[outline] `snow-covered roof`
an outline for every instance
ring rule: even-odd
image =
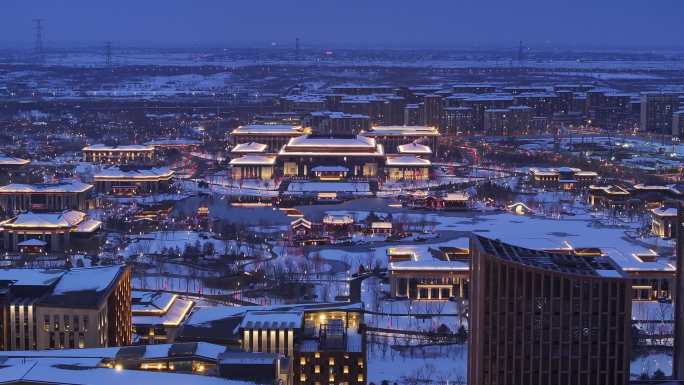
[[[328,214],[322,220],[324,224],[345,225],[353,224],[354,222],[354,218],[349,215],[342,215]]]
[[[674,272],[676,269],[672,262],[657,257],[653,252],[649,257],[656,257],[653,261],[647,261],[643,259],[636,253],[624,252],[615,248],[601,248],[602,253],[606,255],[621,269],[626,272],[636,272],[640,271],[657,272]]]
[[[154,151],[154,146],[148,145],[139,145],[135,144],[125,145],[119,145],[111,146],[103,144],[93,144],[83,148],[83,151]]]
[[[184,146],[199,145],[202,143],[198,140],[190,139],[179,138],[177,139],[158,139],[146,142],[145,144],[146,146],[161,147],[175,147]]]
[[[48,244],[44,241],[37,239],[31,238],[33,239],[29,239],[22,242],[17,243],[17,246],[26,246],[24,247],[31,246],[35,246],[42,247],[47,245]]]
[[[313,227],[312,226],[312,222],[304,218],[297,218],[297,219],[291,222],[290,225],[291,226],[293,227],[302,225],[303,226],[309,228]]]
[[[57,281],[61,277],[65,270],[52,269],[54,270],[33,269],[17,268],[13,268],[11,269],[0,269],[0,281],[9,281],[13,282],[13,285],[26,286],[39,286],[50,285]]]
[[[386,161],[386,166],[397,166],[420,167],[427,167],[431,165],[431,163],[429,160],[420,158],[420,157],[413,155],[397,155],[399,156],[388,155]]]
[[[243,352],[245,351],[226,351],[220,355],[219,359],[220,365],[273,365],[274,361],[278,359],[278,355],[271,353]]]
[[[0,193],[76,193],[86,192],[94,187],[92,185],[76,181],[72,181],[70,182],[51,183],[39,184],[29,184],[13,183],[0,187]]]
[[[244,155],[238,158],[233,159],[228,163],[233,166],[237,165],[239,166],[242,165],[274,165],[276,161],[276,156],[260,155],[255,155],[249,154],[251,155]]]
[[[279,151],[279,155],[312,156],[360,156],[373,157],[382,156],[384,152],[382,145],[376,143],[375,139],[360,135],[353,137],[340,138],[324,137],[304,135],[290,139],[288,143]]]
[[[232,148],[231,153],[262,153],[266,151],[268,147],[268,145],[260,143],[252,142],[247,143],[241,143]]]
[[[358,135],[354,137],[345,138],[323,137],[318,137],[307,135],[303,135],[289,140],[287,146],[294,147],[324,147],[328,146],[341,147],[355,147],[370,148],[375,147],[376,144],[375,139],[366,137],[361,135]]]
[[[311,167],[311,171],[316,172],[347,172],[350,170],[346,167],[342,166],[316,166],[312,168]]]
[[[250,124],[241,126],[240,126],[233,130],[231,134],[300,134],[302,130],[301,126],[290,125],[286,124]]]
[[[268,329],[272,330],[287,329],[299,329],[302,327],[303,317],[303,312],[299,311],[250,311],[246,313],[238,327],[238,329]]]
[[[101,221],[90,218],[87,219],[79,223],[75,230],[76,232],[85,233],[89,233],[93,232],[97,230],[101,227],[102,223]]]
[[[389,271],[442,271],[465,272],[469,271],[470,267],[468,263],[460,261],[445,261],[433,259],[424,259],[420,258],[417,260],[401,261],[389,263],[388,268]]]
[[[628,195],[631,193],[622,187],[614,185],[603,186],[591,185],[588,189],[595,191],[602,191],[605,193],[613,195]]]
[[[677,215],[677,208],[673,207],[660,207],[658,208],[652,209],[651,211],[654,215],[662,217],[676,217]]]
[[[299,311],[303,312],[310,311],[326,310],[355,311],[363,311],[362,302],[348,303],[350,302],[334,302],[329,303],[294,304],[288,305],[256,306],[245,307],[241,306],[223,305],[196,307],[184,325],[192,327],[211,327],[213,322],[235,317],[242,317],[249,312],[266,312]]]
[[[373,126],[367,135],[374,136],[439,136],[439,131],[435,127],[423,126],[400,126],[396,125],[394,126]]]
[[[397,146],[398,152],[402,154],[432,154],[432,150],[429,146],[414,142]]]
[[[120,168],[115,166],[113,167],[105,168],[94,174],[94,180],[101,180],[111,179],[124,180],[151,180],[171,178],[174,174],[174,171],[164,167],[144,169],[123,170]]]
[[[392,229],[392,223],[390,222],[372,222],[371,224],[371,228],[374,229]]]
[[[23,359],[15,365],[10,365],[0,368],[0,377],[4,382],[15,383],[28,383],[63,385],[91,385],[95,384],[102,385],[137,384],[154,385],[183,384],[206,385],[254,385],[255,382],[231,380],[219,377],[156,371],[136,370],[115,369],[69,364],[73,361],[60,365],[55,362],[39,362],[35,359],[31,360]]]
[[[168,292],[154,291],[140,291],[134,290],[131,295],[133,303],[132,304],[132,312],[135,314],[162,314],[169,309],[177,297],[177,294]]]
[[[448,193],[443,199],[446,201],[468,201],[470,198],[467,192],[452,192],[452,193]]]
[[[61,228],[65,228],[77,226],[80,223],[86,218],[86,214],[82,212],[70,210],[59,213],[39,213],[29,212],[20,214],[15,217],[0,223],[0,227],[11,228],[33,228],[38,227]]]
[[[210,360],[217,360],[226,350],[225,346],[213,344],[205,342],[199,342],[195,343],[175,343],[134,346],[136,350],[140,350],[141,355],[136,356],[142,360],[149,360],[171,358],[178,352],[178,348],[182,348],[183,355],[200,357]],[[42,359],[59,360],[73,358],[87,358],[98,359],[97,363],[101,363],[103,359],[115,360],[121,352],[131,348],[130,346],[124,346],[122,347],[91,348],[79,349],[64,349],[17,351],[4,351],[0,353],[0,357],[34,359]]]
[[[26,165],[26,164],[30,163],[30,160],[23,159],[0,154],[0,166],[13,166]]]
[[[90,291],[100,292],[105,290],[117,279],[123,267],[119,265],[113,265],[111,266],[103,266],[84,268],[76,268],[69,270],[64,274],[55,287],[52,292],[53,295],[61,295],[75,292]]]
[[[164,308],[162,313],[158,313],[142,312],[134,307],[133,312],[132,321],[133,325],[153,325],[178,326],[186,318],[195,303],[192,300],[188,299],[174,297],[174,300],[170,303],[168,307]]]

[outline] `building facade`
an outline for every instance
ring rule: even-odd
[[[32,350],[86,348],[131,345],[131,301],[130,268],[118,265],[66,270],[13,269],[0,271],[0,284],[3,288],[2,350]]]
[[[111,146],[103,144],[93,144],[82,149],[83,155],[83,161],[87,162],[118,165],[133,164],[152,164],[155,160],[155,147],[150,145],[133,145]]]
[[[643,93],[641,96],[641,109],[640,113],[641,129],[643,131],[670,135],[672,132],[673,114],[680,109],[680,104],[679,95],[675,93]]]
[[[92,185],[74,181],[74,182],[55,183],[45,184],[21,184],[15,183],[0,187],[0,208],[6,212],[13,213],[27,211],[51,211],[74,210],[84,211],[88,209],[88,199],[93,189]]]
[[[142,195],[164,193],[168,191],[172,183],[174,171],[167,168],[137,168],[109,167],[96,172],[93,177],[96,193],[129,196]]]
[[[470,319],[468,383],[472,385],[507,384],[511,385],[584,384],[627,385],[630,377],[631,323],[631,282],[614,270],[597,269],[582,256],[525,249],[482,237],[472,237],[470,247],[472,262],[470,302]]]
[[[100,230],[101,222],[88,217],[85,213],[78,211],[65,211],[54,213],[42,213],[26,212],[4,221],[0,222],[0,249],[11,252],[21,251],[22,246],[30,246],[39,248],[38,252],[62,252],[69,249],[75,245],[77,241],[85,241],[92,238]]]

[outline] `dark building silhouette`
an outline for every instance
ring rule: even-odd
[[[551,385],[595,385],[628,384],[629,372],[631,340],[631,283],[599,257],[589,257],[568,253],[555,253],[526,249],[478,236],[471,238],[470,250],[471,254],[470,333],[468,385]]]

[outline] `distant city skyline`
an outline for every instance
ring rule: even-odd
[[[533,47],[591,48],[602,47],[680,47],[684,29],[680,16],[684,13],[684,2],[677,0],[660,0],[657,4],[630,0],[624,1],[606,0],[599,3],[587,0],[557,1],[525,0],[514,2],[500,0],[451,2],[441,1],[420,2],[403,0],[347,1],[276,1],[270,0],[245,2],[209,0],[199,3],[177,0],[136,2],[129,0],[107,3],[87,1],[4,0],[0,14],[0,48],[30,47],[33,42],[33,19],[44,18],[44,40],[47,47],[96,44],[103,41],[112,41],[121,46],[216,46],[237,47],[294,46],[294,38],[301,37],[302,47],[397,48],[458,48],[515,47],[520,40]]]

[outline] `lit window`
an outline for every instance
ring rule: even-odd
[[[334,357],[330,357],[329,360],[329,364],[330,366],[334,366],[335,365],[335,361]]]
[[[314,371],[316,374],[320,373],[320,365],[315,365]]]
[[[344,374],[348,374],[349,372],[349,368],[346,364],[343,368],[343,372]]]
[[[300,365],[304,366],[306,363],[306,358],[304,357],[300,357]]]

